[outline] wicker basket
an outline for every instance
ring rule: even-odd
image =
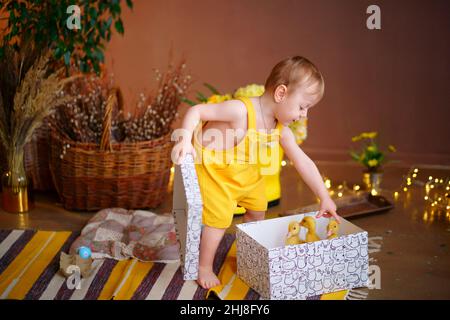
[[[49,166],[49,131],[48,120],[44,120],[43,124],[34,132],[31,141],[25,146],[24,161],[27,174],[31,179],[34,190],[45,191],[50,190],[54,190],[54,187]]]
[[[171,165],[172,167],[171,154],[173,144],[170,133],[160,138],[148,141],[132,143],[110,143],[111,116],[111,110],[107,110],[104,123],[102,141],[101,145],[93,143],[81,143],[73,141],[52,126],[50,137],[50,169],[56,189],[65,208],[72,210],[98,210],[103,208],[118,207],[129,209],[152,208],[159,206],[167,194]]]

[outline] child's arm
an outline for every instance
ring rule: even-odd
[[[187,153],[192,153],[195,157],[195,151],[191,143],[193,132],[199,121],[220,121],[233,123],[246,116],[246,110],[245,105],[233,100],[229,100],[221,103],[213,104],[199,104],[189,108],[183,119],[181,128],[177,130],[176,134],[177,136],[177,142],[172,151],[173,162],[180,164]]]
[[[293,133],[288,127],[284,126],[282,129],[282,136],[280,142],[285,153],[292,162],[304,181],[320,200],[320,209],[317,218],[324,216],[329,217],[333,216],[340,224],[340,219],[336,212],[336,205],[329,195],[319,171],[314,163],[301,149],[297,144]]]

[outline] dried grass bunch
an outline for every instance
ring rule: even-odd
[[[29,41],[24,41],[20,51],[15,51],[12,47],[8,46],[5,47],[4,56],[0,61],[0,169],[6,170],[8,167],[6,156],[7,153],[4,144],[9,140],[11,129],[11,113],[13,112],[14,104],[14,97],[18,87],[23,79],[24,76],[38,56],[38,49]]]
[[[17,81],[15,84],[17,89],[13,92],[9,91],[15,85],[11,83],[6,86],[2,86],[0,92],[0,140],[6,153],[9,169],[12,175],[12,181],[14,181],[18,174],[24,174],[23,159],[24,148],[25,144],[29,142],[35,129],[42,125],[44,119],[50,115],[55,106],[66,102],[69,98],[61,93],[62,88],[75,77],[66,78],[62,77],[63,69],[54,70],[51,64],[51,54],[48,50],[39,55],[26,73],[22,77],[22,71],[25,66],[27,59],[11,49],[6,49],[6,55],[0,66],[0,70],[7,70],[9,80]],[[10,67],[6,66],[9,64],[13,65]]]

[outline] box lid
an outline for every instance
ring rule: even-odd
[[[187,154],[181,165],[175,165],[175,169],[173,191],[173,212],[175,219],[177,235],[180,246],[180,258],[183,269],[183,274],[184,280],[196,280],[198,275],[198,267],[200,240],[202,221],[202,211],[203,205],[195,167],[194,160],[191,154]]]

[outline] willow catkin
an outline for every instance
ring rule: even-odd
[[[172,124],[178,113],[178,107],[181,102],[180,97],[186,94],[191,82],[191,76],[185,74],[185,60],[181,61],[175,68],[170,63],[168,69],[163,75],[158,69],[154,69],[158,85],[154,94],[139,93],[133,114],[129,112],[126,114],[122,111],[124,103],[120,88],[115,88],[116,96],[115,106],[112,111],[107,111],[110,122],[110,142],[134,142],[150,140],[158,138],[169,132]],[[88,75],[84,81],[77,81],[64,90],[75,97],[70,102],[58,109],[52,117],[52,124],[74,141],[95,143],[107,148],[106,142],[102,140],[105,116],[107,109],[109,93],[112,89],[113,82],[105,81],[105,77],[99,77],[95,75]]]

